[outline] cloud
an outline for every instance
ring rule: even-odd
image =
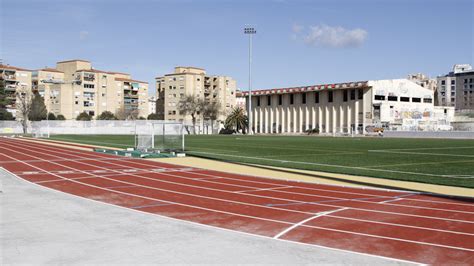
[[[80,31],[79,35],[79,39],[82,40],[84,40],[88,37],[89,33],[88,31]]]
[[[350,48],[359,47],[364,44],[367,38],[368,32],[365,30],[360,28],[352,29],[347,29],[343,27],[339,26],[330,26],[323,24],[315,26],[310,26],[308,31],[305,33],[301,32],[296,39],[302,39],[306,44],[314,46],[318,46],[334,48]],[[297,27],[296,30],[301,29],[302,31],[303,27]],[[293,33],[295,33],[295,28],[293,25]]]

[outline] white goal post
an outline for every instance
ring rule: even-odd
[[[135,148],[138,150],[147,151],[158,151],[163,152],[180,151],[184,151],[184,126],[182,122],[164,121],[152,121],[152,122],[144,124],[137,125],[135,130],[136,134]]]

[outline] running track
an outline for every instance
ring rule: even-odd
[[[83,197],[140,211],[230,230],[282,240],[308,244],[420,263],[437,264],[474,264],[474,200],[452,199],[401,191],[392,191],[344,187],[269,179],[179,166],[140,159],[135,159],[60,147],[24,140],[0,137],[0,166],[25,180],[53,189]]]

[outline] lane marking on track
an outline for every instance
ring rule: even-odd
[[[169,206],[174,204],[166,203],[158,203],[156,204],[145,205],[130,207],[133,209],[141,209],[150,207],[165,206]]]
[[[386,199],[388,198],[388,201],[385,202],[391,201],[394,199],[400,200],[403,197],[419,194],[420,193],[410,193],[412,194],[408,194],[399,196],[376,196],[361,198],[351,198],[339,199],[327,200],[308,202],[294,202],[290,203],[274,204],[266,204],[266,206],[290,206],[295,205],[314,204],[318,205],[321,203],[330,203],[334,202],[351,201],[359,201],[375,203],[386,203],[384,202],[380,202],[367,201],[365,200],[370,200],[379,199],[377,200]]]
[[[359,235],[376,238],[393,240],[398,241],[419,244],[424,244],[424,245],[441,247],[467,251],[474,251],[474,249],[465,248],[453,246],[411,240],[398,238],[388,237],[377,235],[373,235],[351,231],[328,228],[317,226],[313,226],[303,225],[306,227],[328,231],[339,232],[350,234]],[[173,204],[185,206],[192,208],[202,209],[214,212],[222,213],[226,213],[232,215],[244,217],[259,220],[277,222],[275,223],[292,224],[288,222],[266,218],[230,212],[217,210],[213,209],[175,202],[164,200],[160,201],[167,202]],[[106,189],[102,187],[79,182],[70,180],[73,182],[96,188],[113,192],[120,194],[128,195],[147,199],[156,200],[156,198],[152,198],[132,193],[127,193],[115,190],[110,189]],[[137,184],[123,181],[119,181],[122,183],[129,184],[134,184],[143,187],[148,187],[141,185]],[[25,163],[30,166],[41,170],[45,170],[38,167]],[[11,149],[6,149],[15,153],[19,153],[16,151]],[[56,174],[52,174],[62,178],[64,178]],[[14,159],[12,156],[4,155],[9,157]],[[27,155],[31,157],[36,157],[31,155]],[[179,194],[185,194],[184,192]],[[246,205],[252,205],[251,203]],[[241,204],[245,203],[239,202]],[[21,162],[20,160],[17,161]],[[64,179],[68,180],[67,178]],[[109,179],[115,181],[115,180]]]
[[[287,228],[279,233],[272,238],[274,239],[279,239],[279,238],[295,228],[304,224],[319,217],[333,213],[347,209],[348,208],[341,208],[339,209],[332,210],[330,211],[320,212],[318,213],[314,216],[308,218]]]
[[[29,181],[37,184],[47,183],[58,182],[63,182],[66,180],[62,179],[50,179],[52,180],[48,180],[38,181],[37,182]],[[84,177],[70,178],[67,179],[74,180],[79,180],[83,179],[98,178],[95,176],[88,176]]]
[[[402,200],[402,198],[394,198],[396,199],[385,200],[387,201],[378,202],[382,204],[383,203],[387,203],[397,201]]]
[[[140,159],[120,157],[119,158],[109,157],[105,157],[100,154],[93,154],[96,156],[93,160],[98,161],[102,161],[104,158],[112,160],[124,161],[132,163],[149,167],[154,162],[147,163],[143,163],[143,160]],[[338,188],[344,188],[346,187],[359,189],[364,190],[382,191],[401,192],[410,192],[408,191],[387,189],[373,188],[364,188],[348,186],[334,185],[327,184],[313,183],[316,185],[320,185]],[[343,191],[336,191],[327,189],[319,188],[312,188],[295,186],[295,188],[308,189],[306,190],[328,191],[337,193],[359,195],[364,195],[371,196],[371,194],[362,193],[358,193]],[[419,199],[408,199],[406,200],[425,202],[430,202],[434,203],[455,205],[472,206],[472,204],[467,204],[455,202],[438,201]],[[91,156],[90,152],[75,150],[67,150],[68,153],[72,153],[77,154]],[[204,176],[216,177],[215,175],[211,175],[202,173],[198,173],[198,171],[210,171],[204,169],[194,168],[193,173]],[[268,181],[262,182],[263,181],[246,180],[247,182],[263,184],[268,184]],[[221,177],[225,179],[232,180],[244,181],[245,180],[226,177]],[[91,160],[90,157],[86,159],[65,159],[68,160],[78,161],[83,160]],[[263,178],[258,176],[247,175],[244,174],[240,176],[247,176],[255,178]],[[54,147],[59,150],[63,152],[67,149],[60,147]],[[432,195],[436,196],[436,194],[428,193],[423,193],[423,195]],[[207,182],[219,184],[218,182],[208,181],[204,181]],[[46,145],[39,143],[35,143],[43,147]],[[247,187],[252,188],[248,186],[235,185],[233,186]],[[32,161],[43,161],[41,160],[29,160]],[[308,195],[310,194],[298,193],[304,195]],[[24,142],[23,140],[19,140],[19,142]],[[160,169],[166,168],[165,166]],[[19,162],[13,161],[11,161],[17,163]],[[111,163],[110,161],[105,163]]]
[[[373,212],[386,213],[391,213],[404,216],[410,216],[421,217],[440,220],[445,220],[462,222],[467,223],[474,223],[466,220],[459,220],[447,218],[443,218],[430,216],[417,215],[395,212],[377,211]],[[174,182],[168,181],[158,180],[153,178],[149,178],[138,175],[130,174],[144,179],[148,179],[160,182],[178,184],[184,186],[192,187],[203,188],[210,190],[229,192],[229,191],[222,190],[209,188]],[[427,209],[437,210],[449,212],[472,213],[472,212],[461,211],[457,210],[453,210],[434,208],[415,206],[411,206],[392,204],[386,204],[391,205],[410,208]],[[342,206],[340,206],[321,203],[312,203],[315,204],[325,206],[335,207],[337,208]],[[317,195],[315,196],[337,199],[342,199],[337,197],[321,196]],[[183,177],[175,175],[164,173],[166,175],[175,176],[173,177],[183,178]],[[287,199],[284,200],[300,203],[304,201],[298,201]],[[371,211],[371,209],[357,208],[352,209],[358,209],[367,211]],[[263,197],[264,198],[268,198],[281,200],[281,198],[269,197]],[[248,194],[253,196],[262,197],[258,195]],[[202,196],[191,194],[197,197],[202,197]],[[59,153],[68,154],[70,153],[60,152]],[[81,162],[84,164],[89,165],[91,164]],[[107,162],[110,164],[115,164],[113,163]],[[43,150],[45,149],[37,148]],[[153,189],[158,189],[157,187]],[[243,204],[247,204],[242,202],[241,202]],[[263,205],[258,205],[261,206]]]
[[[252,192],[263,191],[276,190],[289,188],[293,188],[293,186],[282,186],[278,187],[265,188],[257,189],[246,190],[238,191],[233,191],[233,193],[245,193]]]

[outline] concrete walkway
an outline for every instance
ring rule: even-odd
[[[399,265],[404,263],[398,261],[341,251],[275,240],[207,227],[126,209],[62,193],[29,183],[0,170],[0,180],[2,184],[2,190],[0,194],[1,218],[0,224],[1,258],[0,265],[35,264],[61,265],[94,264],[250,264],[276,264],[287,265],[304,264]]]

